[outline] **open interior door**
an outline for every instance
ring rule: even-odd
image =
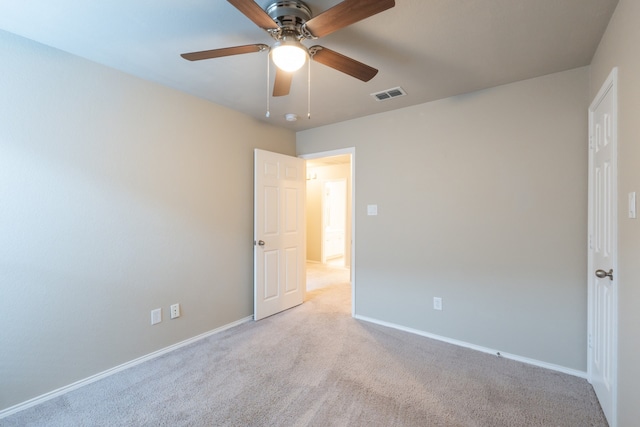
[[[305,160],[298,158],[256,149],[255,153],[254,220],[254,320],[262,319],[302,303],[304,298],[306,273],[305,268],[306,255],[305,238],[305,191],[306,187]]]
[[[617,69],[614,69],[589,109],[590,140],[589,161],[589,267],[588,360],[588,378],[592,385],[610,426],[615,427],[617,423],[617,329],[618,307],[617,238]]]

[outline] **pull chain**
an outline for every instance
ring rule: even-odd
[[[270,73],[270,53],[268,53],[267,56],[267,72],[266,93],[267,96],[266,101],[267,106],[266,111],[266,117],[269,118],[270,116],[270,98],[269,93]]]
[[[310,85],[311,77],[311,60],[309,57],[308,62],[308,111],[308,119],[311,119],[311,89]]]

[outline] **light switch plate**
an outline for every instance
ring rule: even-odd
[[[376,205],[367,205],[367,215],[370,216],[376,216],[378,213],[378,206]]]
[[[151,325],[154,325],[160,323],[162,320],[162,312],[161,308],[159,308],[151,311]]]

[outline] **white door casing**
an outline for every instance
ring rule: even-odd
[[[588,378],[594,389],[610,426],[615,427],[617,415],[617,316],[618,312],[617,241],[617,69],[614,69],[589,108],[589,205],[588,308]]]
[[[298,158],[256,149],[254,164],[255,183],[254,190],[254,319],[259,320],[302,303],[304,298],[306,273],[305,268],[306,255],[305,236],[305,192],[306,186],[305,161]]]

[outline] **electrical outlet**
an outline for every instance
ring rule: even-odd
[[[162,310],[163,309],[159,308],[151,311],[151,325],[154,325],[160,323],[162,320]]]
[[[180,317],[180,305],[181,304],[177,303],[170,306],[170,313],[171,319],[174,319]]]
[[[438,297],[434,297],[433,300],[433,308],[436,310],[442,310],[442,298]]]

